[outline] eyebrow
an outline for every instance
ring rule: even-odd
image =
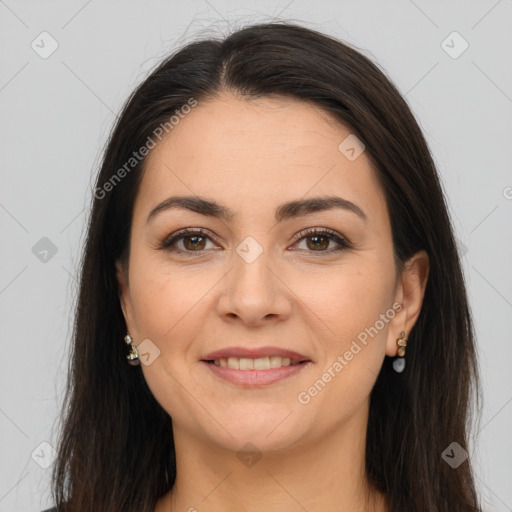
[[[276,222],[281,222],[285,220],[307,215],[315,212],[324,211],[335,209],[342,209],[354,213],[366,222],[368,218],[361,208],[351,201],[335,196],[326,196],[300,200],[295,200],[283,203],[276,208],[275,217]],[[151,210],[147,218],[146,224],[159,213],[167,210],[179,208],[188,210],[205,216],[222,219],[228,221],[232,219],[235,214],[233,210],[214,201],[196,196],[176,196],[168,198],[157,205]]]

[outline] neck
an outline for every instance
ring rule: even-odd
[[[224,449],[193,437],[174,425],[174,434],[176,450],[177,477],[173,489],[158,501],[155,512],[199,511],[222,512],[245,510],[264,510],[268,512],[306,510],[310,512],[384,512],[388,511],[384,496],[372,489],[367,480],[365,470],[366,414],[361,418],[353,417],[349,422],[318,439],[292,446],[278,452],[265,452],[256,463],[245,465],[239,459],[236,452]]]

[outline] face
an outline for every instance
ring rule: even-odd
[[[364,423],[370,393],[386,354],[396,355],[396,340],[402,330],[410,331],[422,300],[405,299],[403,275],[398,275],[394,263],[390,223],[385,200],[370,161],[364,152],[354,160],[352,153],[340,151],[339,145],[351,132],[317,107],[301,101],[279,98],[239,100],[227,94],[197,105],[150,153],[134,208],[128,269],[118,265],[122,306],[128,330],[143,354],[141,369],[154,396],[173,419],[174,428],[216,445],[236,450],[249,441],[263,451],[308,444],[354,421]],[[197,201],[194,210],[164,202],[179,196],[190,196]],[[281,206],[288,203],[329,197],[338,199],[324,206],[309,202],[300,207]],[[198,198],[221,206],[202,210],[197,205]]]

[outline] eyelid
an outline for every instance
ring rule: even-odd
[[[300,231],[293,238],[294,244],[303,239],[313,235],[326,236],[331,240],[338,244],[338,248],[325,251],[306,251],[311,253],[328,254],[342,250],[353,249],[353,244],[343,235],[332,229],[323,227],[311,227]]]
[[[348,242],[344,236],[332,229],[323,227],[312,227],[301,230],[291,239],[295,242],[309,235],[317,234],[324,235],[322,234],[329,235],[339,238],[344,241]]]
[[[158,247],[160,249],[167,250],[171,251],[170,246],[180,239],[182,239],[188,236],[199,235],[209,239],[217,243],[214,236],[212,235],[210,231],[204,228],[182,228],[170,234],[169,236],[165,237],[161,243]],[[184,251],[178,250],[175,252],[187,252],[191,254],[195,252],[199,253],[202,251]]]
[[[328,254],[353,248],[352,243],[343,235],[332,229],[323,227],[310,227],[300,231],[293,236],[292,240],[294,245],[303,239],[314,235],[321,236],[325,236],[330,240],[335,242],[339,247],[324,251],[305,251],[309,253]],[[202,228],[182,228],[165,238],[157,248],[164,250],[192,255],[201,255],[206,249],[195,251],[186,251],[179,249],[170,249],[176,242],[188,236],[199,235],[216,243],[215,236],[213,236],[209,230]]]

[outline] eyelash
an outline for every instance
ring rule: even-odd
[[[316,251],[310,250],[306,252],[330,254],[353,248],[352,244],[348,240],[329,228],[308,228],[297,233],[293,238],[294,244],[306,238],[314,236],[321,236],[326,237],[331,241],[336,242],[339,246],[338,248],[322,251]],[[176,232],[164,239],[159,248],[167,251],[181,253],[193,256],[202,254],[206,249],[196,251],[192,251],[177,249],[172,247],[176,242],[189,236],[197,236],[212,239],[203,228],[186,228]]]

